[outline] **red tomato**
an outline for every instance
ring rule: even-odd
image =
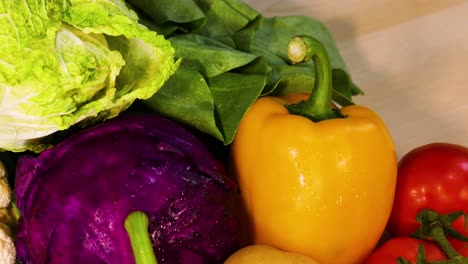
[[[451,213],[457,211],[462,211],[468,214],[468,148],[460,145],[445,143],[432,143],[414,149],[406,154],[399,162],[397,183],[394,203],[392,212],[388,224],[388,230],[392,236],[405,236],[419,228],[419,224],[416,222],[415,217],[421,209],[426,208],[434,210],[442,214]],[[454,222],[453,226],[458,230],[468,236],[468,230],[464,230],[464,218],[461,217]]]
[[[395,264],[398,257],[402,257],[411,262],[411,263],[415,263],[417,259],[418,249],[420,243],[422,243],[424,247],[425,255],[427,261],[432,261],[447,260],[447,258],[443,251],[439,248],[437,244],[428,241],[424,241],[408,237],[397,237],[387,241],[374,251],[369,258],[367,258],[364,264]]]
[[[448,260],[448,258],[436,243],[428,241],[424,241],[408,237],[396,237],[387,241],[379,247],[367,258],[363,264],[395,264],[398,257],[402,257],[411,263],[416,263],[418,252],[419,243],[423,243],[426,261],[431,262],[433,261]],[[464,256],[468,256],[468,252],[467,248],[468,243],[459,241],[454,241],[450,240],[455,249],[459,251]]]

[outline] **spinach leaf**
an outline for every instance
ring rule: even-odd
[[[197,31],[197,33],[211,37],[230,36],[244,28],[260,14],[249,6],[240,1],[232,0],[217,1],[209,0],[198,0],[197,3],[205,13],[206,19],[205,25]]]
[[[210,88],[201,73],[192,65],[182,62],[175,74],[171,76],[161,89],[157,92],[159,94],[141,102],[155,111],[182,123],[188,124],[195,128],[212,136],[222,141],[225,140],[215,121],[215,113],[214,100]]]
[[[138,14],[140,18],[144,18],[142,22],[151,28],[158,27],[158,33],[165,32],[165,34],[172,33],[177,28],[182,30],[187,29],[187,31],[195,29],[206,23],[206,17],[204,12],[200,9],[195,1],[191,0],[131,0],[126,2],[129,3]]]
[[[182,60],[180,68],[154,96],[143,103],[156,111],[208,134],[228,145],[232,142],[241,119],[259,96],[276,95],[299,92],[311,92],[315,79],[313,62],[294,65],[289,64],[287,56],[287,45],[290,38],[303,34],[310,35],[321,41],[328,51],[332,66],[333,100],[342,105],[352,104],[352,97],[363,93],[352,81],[348,70],[339,52],[331,35],[321,22],[309,17],[301,16],[269,17],[264,16],[240,0],[127,0],[140,17],[141,23],[163,35],[171,42],[176,51],[176,56]]]
[[[213,78],[209,81],[216,107],[217,110],[220,117],[220,123],[225,141],[231,142],[234,137],[240,121],[245,113],[245,109],[249,108],[253,102],[257,99],[260,93],[258,88],[265,84],[265,75],[250,75],[231,72],[227,72]]]
[[[208,78],[216,76],[247,64],[253,61],[257,56],[250,53],[239,51],[217,40],[200,35],[192,34],[184,34],[168,38],[176,49],[176,56],[197,66],[197,67],[202,74]]]
[[[234,138],[240,122],[246,111],[260,95],[262,88],[266,85],[267,79],[267,73],[270,69],[266,61],[262,57],[247,65],[236,70],[236,72],[227,72],[209,79],[209,82],[219,118],[220,129],[222,130],[225,142],[231,142]]]

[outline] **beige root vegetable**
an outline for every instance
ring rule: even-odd
[[[0,160],[0,264],[14,264],[16,260],[16,250],[15,246],[11,227],[16,223],[16,218],[12,212],[12,206],[11,202],[12,194],[6,175],[6,170],[2,162]]]

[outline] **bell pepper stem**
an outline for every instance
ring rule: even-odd
[[[157,264],[157,260],[154,252],[152,246],[149,236],[148,231],[148,226],[149,222],[148,218],[146,214],[140,211],[134,211],[128,215],[125,221],[124,226],[129,236],[131,244],[135,259],[135,264]]]
[[[315,75],[315,80],[313,89],[309,98],[296,104],[286,105],[286,107],[290,113],[304,116],[316,122],[333,118],[343,117],[337,109],[332,109],[331,105],[332,101],[332,78],[331,65],[329,57],[325,47],[316,39],[310,36],[305,35],[301,35],[292,38],[288,44],[288,56],[292,64],[306,62],[312,59],[314,63]]]

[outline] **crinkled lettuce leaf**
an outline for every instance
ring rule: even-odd
[[[177,69],[178,63],[174,58],[174,49],[168,40],[139,23],[137,14],[122,0],[64,0],[60,1],[40,0],[10,1],[0,1],[0,150],[15,151],[31,150],[39,152],[48,147],[44,137],[78,124],[83,125],[114,117],[127,108],[137,99],[145,99],[154,95]]]

